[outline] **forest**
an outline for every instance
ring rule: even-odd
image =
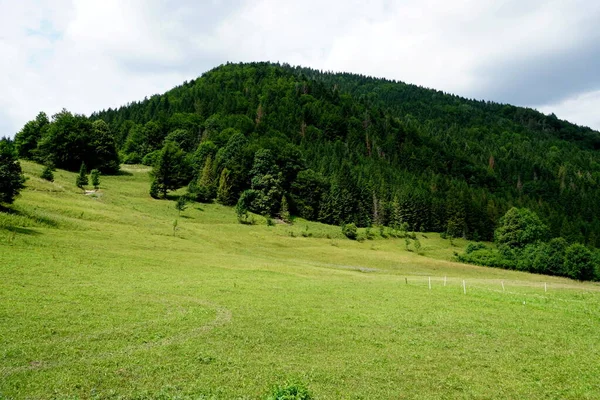
[[[335,73],[271,63],[227,64],[216,68],[161,95],[95,113],[87,117],[64,110],[50,119],[42,112],[14,137],[19,157],[75,171],[84,163],[107,174],[118,173],[120,162],[154,166],[149,193],[156,198],[168,197],[168,192],[185,186],[196,201],[236,205],[262,215],[277,217],[282,212],[334,225],[406,227],[412,231],[433,231],[474,240],[492,240],[500,219],[510,208],[528,209],[538,215],[547,230],[547,239],[562,237],[567,244],[580,243],[595,249],[600,243],[600,220],[596,211],[600,190],[600,133],[527,108],[469,99],[400,82],[347,73]]]

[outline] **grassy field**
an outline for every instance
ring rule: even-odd
[[[600,295],[596,284],[453,263],[452,256],[467,243],[457,240],[455,247],[435,234],[420,234],[424,256],[406,251],[404,239],[346,240],[338,228],[299,220],[293,225],[267,226],[260,216],[254,226],[238,225],[233,210],[222,206],[193,204],[179,216],[173,202],[150,199],[147,168],[126,166],[124,176],[103,177],[100,191],[86,196],[74,186],[75,174],[57,170],[54,184],[39,179],[40,165],[22,162],[29,178],[27,187],[9,214],[0,212],[0,398],[55,399],[97,398],[132,399],[263,399],[274,386],[298,381],[307,387],[316,399],[391,399],[414,398],[465,399],[495,398],[528,399],[600,399]]]

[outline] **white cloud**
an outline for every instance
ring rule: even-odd
[[[600,90],[598,90],[577,95],[555,104],[546,105],[537,107],[539,111],[547,114],[554,113],[559,119],[565,119],[580,125],[591,127],[594,129],[600,129]]]
[[[278,61],[330,70],[353,72],[396,79],[463,95],[526,105],[533,99],[545,111],[543,98],[553,98],[551,108],[560,116],[600,129],[594,106],[600,103],[597,95],[581,95],[577,99],[557,101],[586,87],[587,91],[600,90],[600,75],[593,68],[588,74],[568,68],[556,68],[543,79],[532,79],[549,55],[554,55],[552,64],[560,64],[562,55],[595,57],[600,37],[596,22],[600,16],[600,4],[581,0],[520,1],[464,0],[353,1],[215,0],[198,3],[193,0],[170,2],[163,0],[23,0],[19,2],[0,0],[0,50],[5,62],[0,65],[0,128],[10,135],[42,109],[50,114],[65,107],[75,112],[87,113],[104,108],[117,106],[170,88],[225,61]],[[561,82],[548,84],[550,77]],[[565,58],[562,63],[579,61]]]

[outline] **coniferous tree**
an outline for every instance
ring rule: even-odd
[[[167,142],[161,151],[151,174],[154,180],[158,192],[165,198],[168,191],[178,189],[186,184],[186,171],[187,167],[183,151],[172,142]]]
[[[291,223],[291,216],[289,210],[288,202],[285,195],[284,195],[281,200],[281,207],[279,212],[279,216],[281,220],[287,223]]]
[[[179,196],[175,204],[175,207],[178,211],[179,216],[181,216],[181,212],[185,210],[187,207],[187,198],[184,196]]]
[[[216,198],[218,202],[224,205],[233,205],[232,188],[230,181],[230,171],[226,168],[224,168],[221,173],[219,181],[219,184],[217,192],[217,196]]]
[[[54,168],[50,165],[46,165],[42,172],[40,176],[41,178],[50,182],[53,182],[54,180],[54,173],[53,175]]]
[[[90,172],[91,182],[95,190],[97,191],[99,187],[100,183],[100,172],[98,169],[94,169]]]
[[[80,169],[78,174],[76,178],[76,186],[82,190],[85,191],[85,186],[89,184],[87,173],[87,169],[86,168],[85,163],[81,163]]]
[[[4,139],[0,139],[0,204],[12,204],[24,186],[25,179],[13,145],[9,140],[2,138]]]

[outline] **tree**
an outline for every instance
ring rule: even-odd
[[[54,175],[53,173],[54,169],[51,165],[47,165],[42,172],[40,176],[40,178],[41,178],[50,182],[53,182],[54,180]]]
[[[76,186],[85,191],[85,186],[89,184],[87,173],[87,170],[85,165],[82,161],[78,176],[76,178]]]
[[[232,186],[230,182],[230,171],[226,168],[224,168],[221,173],[219,181],[219,184],[217,192],[217,201],[224,205],[231,205],[236,204],[233,196],[232,195]]]
[[[251,189],[243,192],[238,201],[236,205],[236,214],[239,222],[243,224],[249,224],[249,216],[248,212],[252,203],[253,203],[257,195],[257,192]]]
[[[210,202],[216,197],[215,177],[215,173],[211,155],[209,153],[205,160],[204,166],[197,179],[197,180],[191,182],[188,189],[189,193],[198,201],[203,202]]]
[[[158,159],[151,173],[156,187],[156,191],[161,194],[164,199],[169,190],[175,190],[185,185],[186,175],[186,169],[185,156],[182,150],[173,142],[167,142],[160,152]]]
[[[596,278],[594,261],[592,252],[582,244],[577,243],[570,246],[566,249],[564,262],[565,270],[568,276],[574,279],[583,280],[592,280]]]
[[[100,183],[100,171],[97,169],[93,169],[90,173],[91,178],[91,182],[94,187],[95,190],[98,190]]]
[[[40,112],[34,120],[27,122],[23,128],[15,136],[15,143],[18,154],[21,158],[31,159],[35,158],[38,142],[45,132],[49,124],[48,116],[44,112]]]
[[[40,161],[53,163],[57,167],[66,169],[70,171],[76,171],[83,161],[94,169],[95,165],[95,150],[92,146],[92,125],[88,119],[82,115],[73,114],[64,109],[62,111],[54,115],[52,121],[38,142],[37,159]]]
[[[0,139],[0,204],[13,204],[15,197],[19,195],[20,191],[24,186],[25,179],[13,145],[8,139]]]
[[[281,220],[287,223],[291,223],[291,216],[289,210],[288,202],[286,196],[284,195],[281,200],[281,207],[279,213]]]
[[[547,237],[548,231],[546,227],[535,213],[526,208],[518,208],[512,207],[500,220],[499,225],[494,234],[496,244],[500,246],[506,246],[510,248],[522,248],[528,244],[532,244],[538,241],[543,240]]]
[[[178,211],[180,217],[182,211],[184,211],[187,207],[187,198],[184,196],[180,196],[177,200],[175,206],[175,207]]]
[[[115,173],[119,171],[120,167],[120,161],[116,146],[116,141],[114,135],[111,133],[110,128],[106,122],[102,120],[97,120],[92,123],[92,131],[91,142],[90,144],[93,150],[94,159],[91,165],[102,172],[107,173]]]

